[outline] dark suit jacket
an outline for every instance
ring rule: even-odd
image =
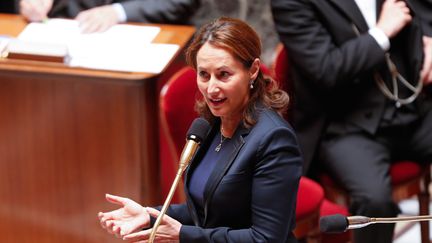
[[[329,122],[339,122],[352,124],[369,133],[374,134],[379,124],[387,100],[377,87],[373,78],[373,73],[383,67],[385,63],[385,53],[372,36],[367,33],[368,26],[354,0],[272,0],[272,9],[277,30],[283,43],[286,47],[292,67],[292,79],[294,83],[294,92],[293,125],[297,132],[305,160],[304,170],[308,169],[319,143],[321,136],[326,129]],[[400,70],[409,81],[418,80],[423,58],[422,34],[432,35],[431,21],[432,17],[432,4],[430,0],[409,0],[409,4],[414,11],[414,19],[401,33],[391,40],[391,53]],[[377,9],[379,14],[383,0],[377,0]],[[353,24],[360,31],[359,37],[354,30]],[[421,97],[415,105],[422,106]]]
[[[168,23],[172,23],[176,24],[187,23],[188,19],[192,16],[194,12],[200,5],[200,0],[123,0],[54,0],[53,7],[49,14],[50,17],[62,17],[73,18],[80,12],[95,7],[109,4],[117,2],[121,4],[125,10],[127,17],[127,21],[134,22]]]
[[[279,116],[275,112],[265,109],[259,116],[258,123],[250,129],[239,127],[232,138],[233,147],[226,147],[220,151],[224,153],[222,160],[218,161],[205,187],[204,198],[205,203],[204,218],[199,218],[187,187],[188,182],[196,166],[202,159],[213,137],[219,129],[219,123],[214,126],[208,138],[198,151],[186,173],[185,180],[186,204],[170,206],[167,214],[178,220],[183,224],[180,234],[180,241],[189,243],[196,242],[275,242],[296,242],[292,233],[295,223],[296,196],[301,172],[302,159],[293,129]]]

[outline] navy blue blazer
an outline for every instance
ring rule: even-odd
[[[231,139],[231,146],[226,146],[220,151],[224,153],[217,163],[206,184],[204,194],[204,217],[199,217],[188,190],[187,186],[194,169],[204,156],[213,138],[220,128],[219,122],[214,125],[208,137],[196,154],[187,170],[185,178],[185,189],[187,200],[186,204],[171,205],[167,214],[183,223],[180,233],[180,242],[297,242],[292,232],[295,226],[295,218],[296,200],[299,180],[302,173],[302,159],[296,137],[290,125],[274,111],[264,108],[259,113],[257,123],[249,129],[240,125]]]

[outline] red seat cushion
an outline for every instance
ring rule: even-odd
[[[320,217],[327,216],[327,215],[340,214],[347,216],[349,216],[349,213],[347,208],[343,206],[335,204],[330,201],[326,199],[322,203],[320,211]],[[322,233],[321,236],[321,242],[324,243],[338,243],[347,242],[351,241],[351,233],[350,231],[346,231],[346,232],[334,234],[328,233]]]
[[[417,177],[420,176],[421,172],[421,167],[419,164],[412,161],[400,161],[391,165],[390,169],[390,173],[392,182],[392,185],[396,185]],[[320,176],[321,183],[324,185],[333,186],[333,187],[337,186],[335,181],[328,174],[324,173],[323,172]]]
[[[312,180],[305,177],[301,177],[298,190],[297,200],[296,217],[297,221],[298,220],[303,218],[315,212],[320,206],[324,198],[324,192],[322,188],[319,184]]]
[[[421,167],[419,164],[412,161],[401,161],[392,165],[390,169],[390,172],[392,180],[392,184],[395,185],[408,181],[421,175]]]
[[[321,206],[320,211],[320,215],[321,217],[324,216],[336,214],[341,214],[347,216],[349,215],[348,209],[345,207],[334,203],[326,199],[324,199]]]

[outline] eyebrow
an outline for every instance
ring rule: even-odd
[[[232,69],[228,66],[226,65],[222,65],[224,66],[218,67],[217,66],[216,70],[219,71],[223,69]],[[206,70],[207,68],[200,66],[199,67],[198,65],[197,70]]]

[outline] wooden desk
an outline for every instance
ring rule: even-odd
[[[0,242],[40,243],[45,242],[61,243],[70,242],[121,242],[103,231],[98,224],[97,212],[116,208],[105,201],[104,194],[109,193],[126,196],[141,202],[146,205],[154,205],[160,203],[157,141],[158,95],[156,91],[156,83],[160,75],[144,73],[133,73],[101,71],[78,68],[71,68],[61,64],[30,61],[0,59]],[[183,48],[195,31],[194,27],[181,26],[157,25],[162,29],[154,42],[179,44]],[[0,35],[17,36],[26,24],[22,18],[14,15],[0,14]]]

